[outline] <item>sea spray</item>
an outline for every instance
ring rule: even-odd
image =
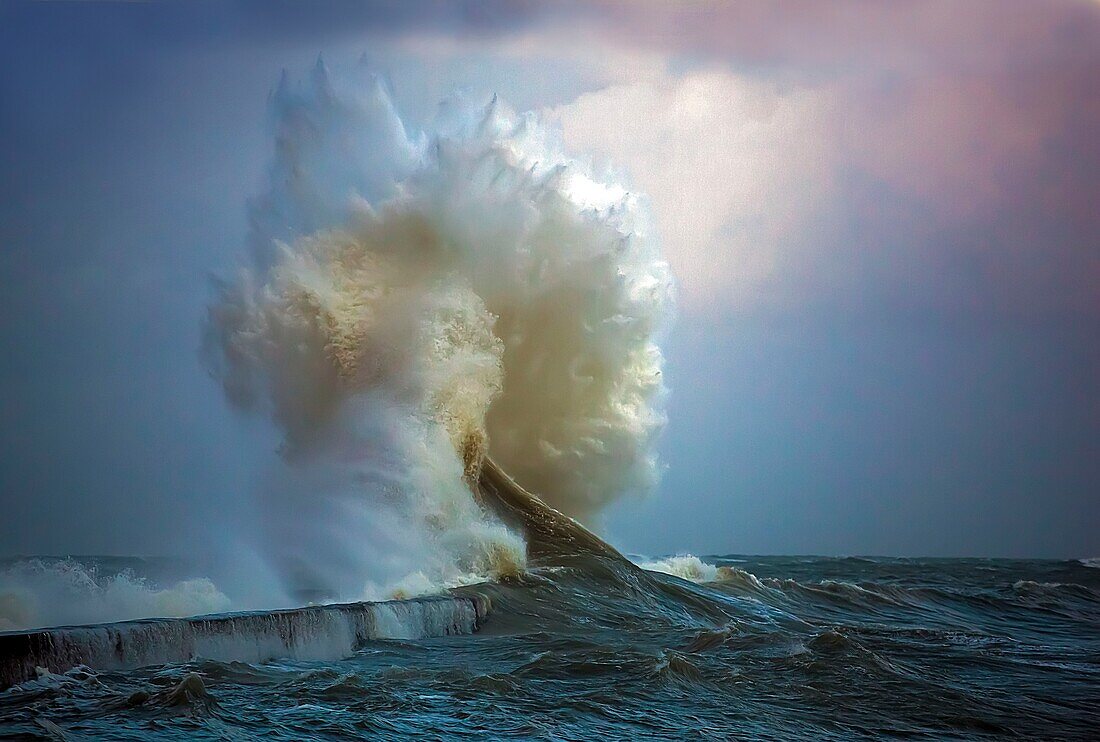
[[[519,482],[571,516],[588,516],[624,493],[645,491],[655,484],[659,470],[652,444],[663,423],[662,356],[656,342],[671,307],[671,278],[649,229],[644,200],[563,153],[556,136],[532,114],[516,115],[499,101],[447,100],[429,131],[411,136],[379,79],[341,86],[319,64],[304,87],[283,80],[271,99],[277,146],[268,190],[253,202],[250,262],[236,280],[222,283],[206,324],[205,355],[233,405],[272,416],[283,436],[281,469],[268,481],[262,503],[270,556],[290,581],[335,597],[357,597],[364,584],[441,585],[523,568],[523,543],[481,510],[467,482],[488,451]]]
[[[197,577],[156,583],[128,568],[117,570],[105,569],[96,564],[69,558],[29,558],[12,560],[0,568],[0,632],[51,626],[108,622],[148,616],[176,617],[224,611],[231,607],[230,599],[208,579]]]

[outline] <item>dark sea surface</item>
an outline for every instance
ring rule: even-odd
[[[32,681],[0,693],[0,735],[6,738],[201,739],[491,738],[565,740],[676,739],[1098,739],[1100,730],[1100,562],[723,556],[663,562],[663,566],[699,581],[639,569],[622,561],[587,554],[537,568],[515,582],[459,589],[490,594],[495,608],[479,634],[411,642],[373,642],[343,661],[273,661],[257,665],[200,661],[116,673],[78,669]]]

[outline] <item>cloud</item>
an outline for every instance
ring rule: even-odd
[[[587,5],[609,39],[633,46],[641,45],[702,59],[723,59],[736,66],[766,70],[804,79],[858,74],[866,76],[929,72],[933,70],[974,71],[1000,69],[1007,60],[1065,60],[1076,55],[1096,56],[1089,47],[1100,23],[1100,3],[1086,3],[1079,0],[973,0],[964,4],[945,0],[899,0],[889,3],[870,3],[859,0],[839,0],[826,4],[812,4],[791,0],[743,0],[739,2],[654,3],[602,2]]]
[[[715,69],[612,85],[549,112],[562,127],[567,145],[577,152],[593,152],[610,163],[622,163],[634,185],[650,197],[668,257],[689,299],[711,299],[718,293],[736,303],[747,301],[764,281],[780,269],[781,250],[812,226],[820,201],[829,193],[830,160],[820,125],[829,102],[811,91],[778,89],[774,84]]]
[[[681,277],[686,304],[749,307],[826,303],[866,308],[1000,313],[1097,313],[1100,303],[1095,287],[1100,281],[1100,137],[1100,8],[1078,2],[1018,3],[836,3],[829,6],[753,2],[733,4],[599,5],[604,43],[666,54],[664,72],[611,84],[552,111],[574,150],[595,152],[626,167],[638,187],[650,194],[672,263]]]
[[[65,39],[91,55],[109,36],[82,33],[88,27],[109,29],[115,20],[179,54],[186,45],[322,50],[367,48],[372,58],[394,58],[399,99],[403,74],[436,83],[429,100],[463,77],[494,85],[521,106],[547,105],[575,153],[592,152],[623,167],[636,187],[649,194],[688,306],[718,303],[739,308],[823,302],[1002,312],[1097,312],[1100,182],[1100,3],[1079,0],[868,3],[842,0],[826,5],[750,0],[734,3],[519,2],[374,4],[334,3],[311,9],[246,2],[197,9],[174,5],[107,11],[94,17],[77,8],[60,20],[53,8],[22,6],[12,11],[24,27]],[[208,32],[214,16],[227,19],[217,34]],[[419,72],[401,71],[418,59]]]

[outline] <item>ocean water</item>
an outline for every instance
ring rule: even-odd
[[[478,634],[416,641],[375,641],[339,661],[273,661],[251,664],[199,660],[114,673],[81,668],[43,676],[0,693],[0,737],[16,739],[397,739],[409,737],[575,740],[602,739],[1095,739],[1100,732],[1100,570],[1097,562],[1073,561],[716,556],[655,559],[633,557],[646,571],[612,554],[576,553],[536,559],[525,575],[505,583],[459,588],[490,596],[494,609]]]

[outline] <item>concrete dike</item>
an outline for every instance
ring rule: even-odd
[[[348,657],[370,640],[415,639],[476,633],[492,608],[488,596],[439,596],[402,600],[324,605],[272,611],[233,613],[184,618],[148,619],[105,624],[0,633],[0,690],[36,677],[40,667],[58,674],[80,664],[98,670],[116,670],[193,660],[197,658],[254,663],[280,658],[326,660]]]

